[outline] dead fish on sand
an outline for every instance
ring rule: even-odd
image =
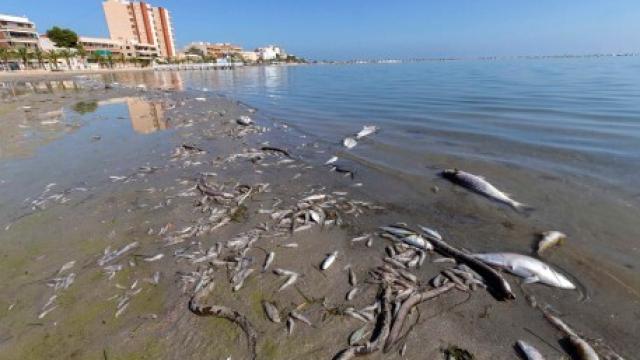
[[[512,253],[487,253],[483,254],[474,254],[473,256],[490,265],[504,269],[513,274],[525,279],[525,283],[533,283],[540,282],[548,285],[565,289],[575,289],[575,285],[566,277],[562,274],[556,271],[540,260],[524,255]]]
[[[541,236],[542,238],[538,244],[537,253],[539,256],[544,251],[549,248],[562,243],[566,239],[566,235],[564,233],[557,231],[548,231],[542,233]]]
[[[531,210],[531,208],[524,204],[511,199],[509,195],[499,190],[494,186],[482,177],[475,175],[456,169],[447,169],[441,172],[441,174],[444,178],[456,184],[493,200],[507,205],[518,211]]]
[[[262,272],[266,272],[266,271],[273,261],[275,257],[275,252],[270,252],[265,259],[264,266],[263,264]]]
[[[560,330],[567,335],[569,341],[574,348],[576,354],[580,360],[599,360],[599,357],[596,352],[590,344],[582,338],[570,327],[559,318],[543,310],[544,316],[555,326]]]
[[[323,270],[323,271],[328,269],[334,262],[338,254],[338,251],[334,251],[334,252],[328,255],[322,262],[320,266],[320,269]]]
[[[280,323],[281,321],[279,313],[279,311],[275,305],[273,303],[263,300],[262,302],[263,308],[268,319],[275,323]]]
[[[357,145],[357,141],[353,138],[351,137],[347,137],[343,139],[343,146],[344,146],[349,149],[350,149],[356,146]]]
[[[422,236],[418,234],[412,230],[400,225],[390,225],[379,228],[382,230],[390,234],[395,238],[404,243],[424,250],[431,251],[433,250],[433,245],[427,240]]]
[[[373,125],[365,125],[362,130],[359,131],[356,135],[356,139],[359,139],[372,134],[376,132],[378,129],[379,128]]]
[[[145,257],[143,260],[143,261],[148,262],[154,262],[160,260],[164,257],[164,254],[162,253],[160,253],[156,255],[151,257]]]
[[[516,343],[517,348],[519,349],[526,358],[528,360],[546,360],[538,350],[528,343],[522,340],[518,340]]]

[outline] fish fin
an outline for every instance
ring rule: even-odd
[[[534,275],[531,276],[526,278],[525,278],[523,282],[525,284],[529,284],[538,282],[540,280],[538,276]]]

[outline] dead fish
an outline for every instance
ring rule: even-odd
[[[348,341],[350,346],[352,346],[357,343],[365,337],[367,333],[368,325],[365,325],[352,332],[350,336]]]
[[[350,149],[356,146],[357,145],[357,141],[353,138],[351,137],[347,137],[343,139],[343,146],[344,146],[349,149]]]
[[[310,320],[301,314],[294,310],[292,310],[290,314],[290,316],[294,319],[302,322],[308,325],[308,326],[312,326],[312,324]]]
[[[378,129],[379,128],[373,125],[365,125],[362,130],[359,131],[356,135],[356,139],[359,139],[372,134],[376,132]]]
[[[297,248],[298,246],[298,244],[296,243],[289,243],[281,245],[280,244],[281,247],[286,248]]]
[[[267,256],[264,263],[263,267],[262,272],[265,272],[271,264],[273,261],[275,257],[275,252],[270,252]]]
[[[269,320],[270,320],[275,323],[280,323],[281,321],[278,309],[277,308],[273,303],[263,300],[262,302],[263,308]]]
[[[287,330],[289,336],[292,335],[294,328],[294,322],[292,318],[290,317],[288,317],[286,322]]]
[[[260,148],[263,151],[268,151],[280,153],[285,156],[290,158],[291,157],[290,153],[286,150],[279,148],[271,146],[264,146]]]
[[[493,266],[504,269],[511,273],[520,277],[524,278],[525,283],[533,283],[540,282],[548,285],[565,289],[575,289],[575,285],[566,277],[562,274],[556,271],[540,260],[524,255],[512,253],[487,253],[483,254],[474,254],[473,256],[478,259]]]
[[[338,161],[338,157],[336,156],[331,157],[329,160],[328,159],[325,163],[325,165],[329,165],[334,163]]]
[[[334,251],[334,252],[328,255],[322,262],[320,266],[320,269],[324,271],[325,270],[326,270],[332,265],[336,258],[338,254],[338,251]]]
[[[248,126],[252,124],[253,124],[253,120],[248,116],[242,115],[244,116],[240,116],[236,121],[239,125]]]
[[[401,241],[409,245],[422,249],[430,251],[433,250],[432,244],[420,235],[411,230],[401,226],[397,225],[391,225],[382,227],[380,229],[392,235]]]
[[[143,259],[146,262],[154,262],[159,260],[163,258],[164,256],[164,254],[162,253],[160,253],[156,255],[151,257],[147,257]]]
[[[514,200],[507,194],[502,192],[482,177],[475,175],[456,169],[445,169],[441,174],[444,178],[458,185],[466,188],[477,193],[495,201],[506,204],[514,209],[519,211],[532,209],[524,204]]]
[[[292,274],[294,275],[290,275],[286,282],[281,285],[278,290],[278,291],[282,291],[296,282],[298,278],[298,275],[296,274]]]
[[[595,351],[588,342],[581,338],[572,328],[559,318],[551,314],[547,310],[542,310],[545,317],[555,326],[561,331],[566,334],[569,339],[569,341],[575,349],[576,353],[579,357],[580,360],[599,360],[599,357]]]
[[[356,286],[357,284],[357,280],[356,275],[352,268],[350,267],[348,271],[349,271],[349,282],[351,286]]]
[[[517,340],[516,344],[519,350],[524,354],[527,359],[528,360],[545,360],[541,353],[538,350],[528,343],[522,340]]]
[[[539,256],[544,251],[549,248],[562,243],[566,239],[566,235],[564,233],[557,231],[548,231],[541,234],[542,238],[538,244],[537,253]]]
[[[346,300],[349,301],[353,300],[358,291],[359,290],[355,287],[354,286],[346,295]]]
[[[41,312],[38,316],[38,319],[42,319],[43,318],[52,311],[57,308],[57,305],[54,305],[54,306]]]
[[[57,274],[60,274],[65,271],[71,269],[75,265],[76,261],[74,260],[66,263],[60,268]]]

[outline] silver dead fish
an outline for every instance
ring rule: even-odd
[[[270,320],[275,323],[280,323],[281,321],[278,309],[277,308],[273,303],[266,301],[262,301],[263,308],[265,312],[265,313],[269,319]]]
[[[347,137],[343,139],[343,146],[344,146],[349,149],[350,149],[356,146],[357,145],[357,141],[353,138],[351,137]]]
[[[493,200],[507,205],[518,211],[530,209],[527,205],[514,200],[507,194],[502,192],[482,177],[475,175],[456,169],[445,169],[441,174],[444,178],[452,182]]]
[[[359,131],[356,135],[356,139],[359,139],[372,134],[376,132],[378,129],[379,128],[373,125],[365,125],[362,130]]]
[[[522,340],[517,340],[516,344],[519,350],[526,356],[527,360],[545,360],[541,353],[538,350],[528,343]]]
[[[327,256],[323,261],[320,266],[320,269],[324,271],[325,270],[326,270],[332,265],[336,258],[338,254],[338,251],[334,251],[334,252]]]
[[[554,270],[546,264],[541,261],[531,257],[524,255],[512,253],[486,253],[484,254],[473,254],[474,257],[484,262],[496,267],[502,268],[513,274],[525,279],[525,283],[531,283],[540,282],[548,285],[565,289],[575,289],[575,285],[566,277],[562,274]]]

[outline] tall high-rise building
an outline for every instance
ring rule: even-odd
[[[132,2],[125,0],[106,0],[103,4],[105,16],[109,30],[111,39],[129,42],[131,41],[141,43],[153,45],[158,47],[161,57],[168,58],[176,56],[173,28],[168,10],[162,7],[154,7],[144,2]]]

